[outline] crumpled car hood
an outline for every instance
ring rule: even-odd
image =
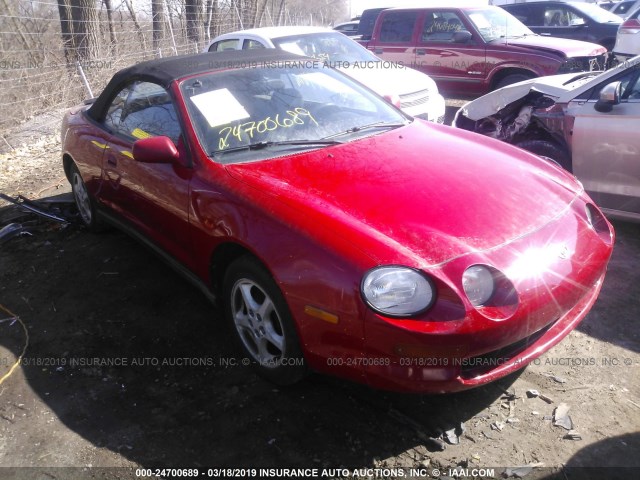
[[[546,162],[519,149],[485,137],[456,129],[415,121],[411,125],[345,144],[289,156],[248,163],[226,165],[227,170],[232,177],[278,199],[297,211],[301,217],[317,219],[317,228],[330,231],[357,245],[380,262],[410,261],[417,267],[432,266],[470,252],[490,249],[532,232],[565,213],[571,202],[582,190],[572,178]]]
[[[495,114],[511,103],[524,97],[533,91],[539,92],[555,99],[558,99],[575,88],[576,82],[582,78],[589,79],[594,76],[594,72],[585,72],[581,73],[572,73],[535,78],[510,85],[486,94],[481,97],[466,104],[460,109],[460,113],[472,120],[476,121]]]

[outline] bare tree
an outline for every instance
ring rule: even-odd
[[[185,0],[186,31],[186,34],[189,41],[198,43],[202,40],[201,27],[202,23],[200,20],[202,13],[202,0]]]
[[[2,4],[4,8],[4,11],[10,15],[8,15],[12,22],[13,27],[21,38],[23,44],[23,48],[28,51],[31,49],[30,44],[25,35],[23,31],[23,27],[18,21],[17,17],[13,13],[6,1],[7,0],[2,0]]]
[[[217,0],[207,0],[206,6],[205,27],[205,35],[208,41],[213,36],[217,35],[217,31],[214,32],[212,36],[212,21],[213,17],[217,14],[218,8],[218,4]]]
[[[113,21],[113,10],[111,0],[103,0],[106,9],[107,15],[109,35],[111,45],[109,51],[114,52],[116,47],[117,41]]]
[[[152,0],[152,18],[153,40],[153,49],[157,51],[160,47],[161,41],[163,40],[164,36],[165,15],[164,8],[164,0]]]
[[[268,0],[262,0],[259,4],[256,9],[256,13],[255,17],[253,21],[253,26],[255,27],[259,27],[261,23],[267,6]]]
[[[65,56],[67,63],[71,63],[77,60],[81,61],[94,59],[97,55],[98,37],[97,31],[98,29],[98,17],[95,0],[58,0],[58,7],[61,24],[62,39],[64,47]]]
[[[73,62],[75,56],[73,50],[73,32],[71,14],[70,10],[72,10],[66,0],[58,0],[58,8],[61,25],[61,34],[66,63],[69,64]]]
[[[136,15],[132,5],[131,0],[123,0],[128,9],[134,24],[135,29],[139,38],[142,49],[146,51],[146,44],[144,36]]]
[[[283,16],[285,4],[285,0],[280,0],[280,3],[276,20],[276,25],[281,25],[283,22]]]
[[[71,12],[73,32],[73,42],[76,53],[77,60],[90,60],[97,57],[98,37],[98,17],[95,0],[71,0]]]

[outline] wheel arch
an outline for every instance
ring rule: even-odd
[[[573,165],[571,151],[566,144],[565,144],[552,135],[548,134],[544,135],[526,137],[513,145],[538,155],[543,155],[543,153],[534,151],[540,148],[551,152],[548,148],[556,149],[560,157],[554,159],[552,155],[549,155],[559,166],[570,172],[573,172]],[[548,143],[548,147],[544,145]]]
[[[62,160],[63,162],[63,167],[65,175],[68,181],[71,181],[71,166],[75,163],[73,159],[70,154],[64,152]]]
[[[597,43],[606,48],[608,52],[612,52],[616,42],[616,38],[614,37],[607,37],[603,38],[599,41]]]
[[[259,263],[273,276],[273,274],[266,264],[250,249],[239,243],[231,241],[226,241],[215,248],[211,255],[209,265],[209,271],[211,288],[218,298],[222,295],[222,291],[225,273],[230,265],[239,258],[245,256],[249,256]]]
[[[505,67],[495,71],[490,75],[489,87],[491,91],[495,89],[496,85],[502,80],[508,76],[513,75],[524,75],[530,78],[534,78],[539,76],[539,74],[532,70],[520,67]]]

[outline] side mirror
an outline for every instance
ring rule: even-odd
[[[165,136],[158,136],[137,140],[133,146],[133,156],[135,160],[144,163],[171,163],[179,160],[179,153],[175,145],[172,140]]]
[[[455,43],[466,43],[471,40],[472,36],[472,34],[468,31],[464,30],[462,31],[458,31],[454,33],[452,39],[454,44]]]
[[[570,26],[586,26],[586,23],[584,19],[582,18],[575,18],[570,21]]]
[[[602,88],[600,92],[599,98],[594,107],[598,112],[606,113],[611,111],[614,105],[618,105],[620,103],[621,89],[621,81],[617,81],[609,84]]]

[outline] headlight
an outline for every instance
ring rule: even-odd
[[[375,268],[366,273],[361,284],[362,296],[371,308],[385,315],[397,317],[413,316],[426,310],[432,305],[435,299],[435,290],[430,279],[418,271],[407,267],[395,266],[384,266]]]
[[[482,306],[491,299],[495,289],[495,283],[492,271],[487,267],[480,265],[475,265],[466,269],[463,275],[462,280],[463,288],[470,302],[475,306]]]

